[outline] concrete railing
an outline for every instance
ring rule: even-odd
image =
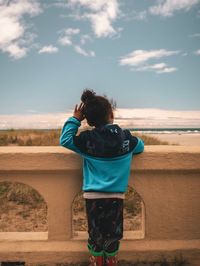
[[[135,240],[122,240],[120,258],[132,260],[141,259],[154,259],[161,255],[170,256],[180,253],[196,265],[200,265],[200,151],[200,147],[162,146],[147,146],[144,153],[134,157],[129,183],[140,195],[144,204],[143,218],[144,222],[144,238]],[[82,177],[81,157],[61,147],[0,147],[0,182],[6,181],[23,183],[35,188],[42,196],[48,205],[48,233],[0,233],[0,260],[24,260],[32,262],[75,261],[86,259],[87,253],[86,240],[73,239],[72,228],[72,205],[74,199],[81,189]]]

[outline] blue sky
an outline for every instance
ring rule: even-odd
[[[199,110],[200,86],[200,0],[162,0],[158,1],[136,0],[92,0],[72,0],[42,1],[14,0],[10,1],[0,0],[0,93],[0,115],[43,113],[61,113],[73,108],[77,101],[79,101],[82,90],[87,87],[94,89],[98,94],[105,94],[115,99],[119,108],[149,108],[171,110]]]

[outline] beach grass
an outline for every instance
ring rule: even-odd
[[[130,132],[132,133],[132,135],[140,137],[143,141],[144,141],[145,145],[168,145],[170,144],[166,141],[162,141],[155,137],[146,135],[145,134],[141,134],[137,132],[138,133],[134,132]]]
[[[59,146],[59,138],[61,133],[61,129],[51,129],[47,130],[33,129],[11,129],[9,130],[1,130],[0,133],[0,146]],[[168,145],[169,143],[165,141],[161,141],[158,139],[154,137],[145,135],[146,134],[141,134],[134,132],[132,132],[133,135],[138,136],[143,139],[145,145]]]
[[[15,182],[9,182],[5,181],[0,183],[0,232],[6,232],[13,231],[20,232],[27,231],[25,232],[32,231],[47,231],[47,207],[46,203],[43,198],[36,190],[31,187],[21,183]]]
[[[60,129],[43,130],[37,129],[23,129],[25,130],[19,129],[21,130],[15,129],[9,129],[11,130],[6,130],[0,131],[0,146],[58,146],[59,144],[59,138],[61,133]]]

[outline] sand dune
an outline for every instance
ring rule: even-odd
[[[197,133],[193,134],[186,134],[188,133],[180,134],[173,133],[169,134],[161,134],[157,133],[159,134],[148,134],[149,136],[153,136],[163,141],[166,141],[170,143],[171,144],[183,145],[188,146],[200,146],[200,134]]]

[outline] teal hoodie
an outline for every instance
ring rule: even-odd
[[[80,121],[74,117],[70,117],[64,124],[60,138],[60,144],[65,147],[79,154],[83,159],[83,191],[88,192],[124,193],[127,189],[128,183],[128,179],[130,174],[131,162],[134,154],[142,153],[144,149],[144,142],[139,138],[131,135],[130,131],[121,129],[117,124],[108,124],[102,127],[96,128],[92,130],[87,130],[82,132],[77,136],[78,129],[81,125]]]

